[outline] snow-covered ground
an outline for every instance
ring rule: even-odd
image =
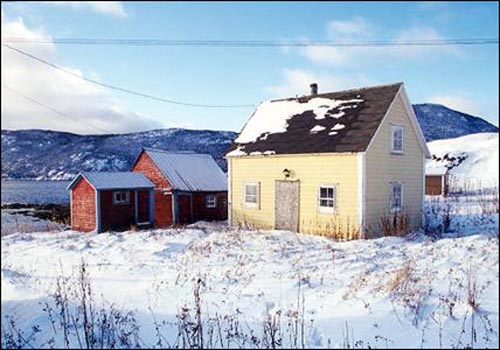
[[[498,188],[499,184],[499,133],[476,133],[452,139],[439,140],[427,143],[431,154],[436,158],[428,162],[427,167],[428,170],[443,168],[449,168],[449,174],[453,176],[452,186],[465,187],[477,189],[482,188]]]
[[[60,231],[65,229],[66,225],[55,223],[49,220],[41,219],[31,215],[20,214],[20,211],[29,213],[35,209],[1,209],[1,236],[13,233],[45,232]]]
[[[453,203],[461,208],[453,214],[454,232],[436,240],[422,234],[403,238],[389,237],[372,240],[340,242],[323,237],[280,231],[252,231],[229,228],[225,224],[197,223],[186,228],[91,235],[70,231],[59,233],[19,233],[2,237],[2,345],[65,347],[63,314],[66,319],[67,338],[73,347],[85,346],[82,312],[92,302],[96,328],[106,331],[93,334],[95,340],[121,333],[121,340],[114,346],[179,347],[202,343],[207,347],[303,347],[479,347],[498,348],[499,262],[498,239],[498,214],[484,214],[476,201],[459,200]],[[76,282],[84,260],[92,293],[87,292],[86,307],[82,306],[82,282]],[[443,203],[433,201],[428,207],[443,207]],[[23,338],[18,338],[17,329],[23,330]],[[202,332],[198,332],[197,324],[202,324]],[[196,304],[198,290],[200,303]]]

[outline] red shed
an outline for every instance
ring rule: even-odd
[[[190,152],[168,151],[146,148],[141,151],[132,167],[132,171],[142,173],[150,179],[155,185],[154,194],[154,221],[155,227],[164,227],[176,224],[183,224],[203,220],[227,220],[227,177],[209,154],[202,154]]]
[[[144,174],[133,172],[117,172],[113,173],[97,172],[81,172],[66,188],[71,191],[70,200],[72,229],[80,231],[94,231],[99,232],[117,229],[128,228],[132,225],[153,225],[154,215],[153,184]]]

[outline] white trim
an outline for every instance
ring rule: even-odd
[[[244,182],[243,185],[243,207],[251,209],[259,209],[260,207],[260,183],[258,182]],[[247,186],[256,186],[256,203],[246,201],[246,190]]]
[[[217,206],[217,196],[214,194],[206,194],[205,197],[205,204],[206,208],[216,208]],[[213,204],[210,203],[210,206],[208,202],[209,197],[210,198],[213,199]]]
[[[366,202],[365,204],[366,198],[365,190],[366,182],[365,176],[366,172],[366,168],[365,153],[361,151],[358,155],[358,200],[359,216],[358,218],[359,222],[360,238],[363,238],[364,233]]]
[[[229,225],[233,225],[232,218],[232,176],[231,168],[232,164],[232,160],[229,158],[225,158],[227,159],[228,173],[228,185],[227,204],[227,208],[226,208],[228,215],[228,221]]]
[[[365,150],[367,153],[382,128],[384,121],[387,117],[392,109],[394,104],[397,99],[398,95],[401,95],[404,107],[408,115],[417,137],[417,139],[421,147],[426,158],[432,157],[428,148],[420,126],[413,109],[410,103],[407,95],[404,88],[404,84],[402,82],[399,89],[386,112],[369,143]]]
[[[421,208],[421,225],[423,226],[425,218],[425,210],[424,205],[425,205],[426,185],[426,172],[425,174],[426,166],[426,158],[427,157],[423,156],[423,160],[422,162],[423,166],[422,171],[422,194],[421,201],[422,199]]]
[[[95,203],[96,211],[95,209],[96,219],[96,224],[95,231],[98,233],[100,233],[102,228],[101,227],[101,197],[100,192],[101,191],[97,190],[95,192]]]
[[[230,159],[234,159],[250,157],[255,158],[265,158],[288,157],[302,157],[317,156],[321,156],[338,155],[347,156],[359,153],[358,151],[352,151],[350,152],[336,152],[306,153],[288,154],[290,153],[282,154],[249,154],[233,156],[225,156],[225,158]]]
[[[176,192],[173,189],[170,194],[171,198],[171,202],[172,218],[172,225],[178,224],[177,223],[178,221],[176,216],[178,211],[176,209],[178,208],[176,208],[178,200],[178,196]],[[164,194],[164,195],[168,195],[165,191]]]
[[[137,224],[139,220],[138,205],[138,189],[134,190],[134,205],[135,219],[135,223]]]
[[[152,227],[154,227],[154,214],[155,196],[155,192],[154,188],[148,190],[148,199],[149,203],[148,208],[148,213],[149,221]]]
[[[71,189],[70,192],[70,227],[73,228],[73,221],[74,221],[73,217],[74,213],[73,208],[73,189]]]
[[[338,184],[332,183],[323,183],[325,184],[320,184],[318,185],[317,196],[317,209],[319,213],[328,214],[332,214],[337,212],[337,204],[338,192],[337,194],[338,188]],[[334,192],[333,203],[333,207],[329,207],[321,206],[321,188],[333,188]],[[331,199],[326,199],[329,200]]]
[[[407,113],[410,117],[411,123],[416,133],[418,141],[423,151],[426,158],[431,158],[431,154],[428,148],[421,128],[413,108],[411,104],[404,88],[404,84],[403,83],[398,94],[401,93],[403,104]]]
[[[112,191],[112,204],[115,205],[125,205],[130,204],[130,191],[126,190],[120,190],[116,191]],[[123,193],[125,194],[125,200],[117,200],[116,197],[119,193],[120,194]]]
[[[394,105],[398,95],[401,90],[402,84],[401,85],[398,91],[394,96],[394,97],[385,113],[380,122],[377,128],[368,145],[365,150],[365,153],[367,153],[374,141],[377,137],[380,132],[380,131],[385,120],[392,109]]]

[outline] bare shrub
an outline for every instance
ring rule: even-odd
[[[364,269],[364,270],[353,278],[347,290],[343,295],[343,299],[346,300],[352,297],[358,293],[361,289],[367,285],[369,276],[371,271],[368,269]]]
[[[37,334],[41,332],[39,326],[32,326],[29,335],[25,335],[23,331],[16,326],[15,320],[11,317],[7,315],[6,317],[6,326],[2,325],[2,348],[15,349],[32,348],[34,347],[32,343],[35,341]]]
[[[381,233],[385,236],[396,236],[400,237],[406,235],[410,230],[410,220],[409,215],[407,210],[399,213],[388,214],[384,215],[379,218]]]
[[[439,196],[432,196],[424,205],[424,222],[423,227],[426,234],[440,239],[444,233],[450,232],[453,224],[456,221],[455,216],[456,215],[458,196],[447,196],[443,197]]]
[[[406,259],[404,262],[402,267],[394,271],[392,280],[388,281],[386,286],[378,289],[388,290],[391,300],[399,303],[412,314],[412,322],[416,327],[423,316],[424,308],[431,293],[430,281],[422,278],[416,271],[416,262],[412,259]],[[423,274],[429,277],[427,272]]]
[[[478,295],[477,284],[477,276],[473,270],[471,266],[469,266],[466,272],[467,286],[467,303],[472,309],[475,312],[479,311]]]
[[[485,215],[498,214],[499,212],[499,196],[498,189],[497,189],[492,193],[484,193],[484,192],[479,195],[478,196],[478,203],[480,207],[482,214]]]

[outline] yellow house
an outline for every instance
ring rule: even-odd
[[[230,223],[266,229],[282,229],[349,239],[402,233],[421,226],[423,201],[425,193],[425,159],[430,157],[423,135],[402,83],[370,87],[337,92],[317,94],[317,84],[311,84],[311,94],[307,96],[267,101],[256,109],[227,153],[229,186],[228,205]]]

